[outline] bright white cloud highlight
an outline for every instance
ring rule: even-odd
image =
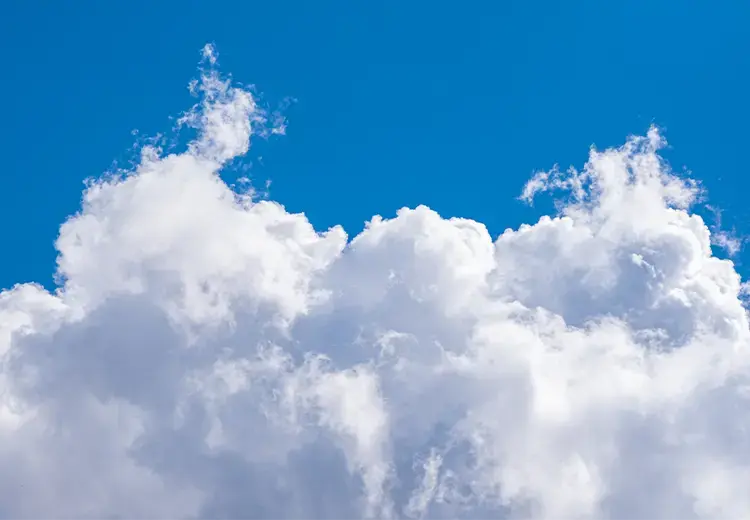
[[[615,150],[593,151],[584,170],[538,174],[522,192],[526,199],[541,191],[561,190],[569,196],[559,216],[506,232],[493,241],[483,224],[463,219],[445,219],[425,206],[402,210],[391,220],[376,217],[351,241],[340,227],[317,233],[303,215],[287,213],[281,205],[234,192],[216,175],[227,162],[247,152],[252,135],[267,133],[276,119],[263,113],[250,93],[233,87],[215,72],[216,52],[209,46],[202,51],[208,67],[193,89],[202,99],[181,121],[200,132],[184,153],[168,155],[147,146],[136,169],[124,176],[99,180],[85,190],[81,212],[63,223],[58,241],[60,289],[53,295],[36,285],[19,285],[0,294],[0,469],[0,517],[261,518],[429,517],[434,518],[737,518],[750,516],[750,385],[750,331],[740,278],[729,261],[712,257],[710,229],[690,209],[698,187],[672,174],[657,153],[664,141],[655,129]]]

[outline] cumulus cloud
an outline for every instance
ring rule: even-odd
[[[563,196],[559,214],[492,238],[481,222],[445,217],[424,206],[400,210],[394,219],[375,217],[351,240],[340,226],[317,232],[302,214],[289,214],[280,204],[229,188],[217,173],[248,151],[252,136],[271,134],[276,118],[265,113],[250,92],[235,87],[215,70],[216,52],[210,45],[203,50],[205,69],[193,87],[201,100],[181,121],[199,132],[184,152],[168,154],[148,145],[132,172],[91,182],[83,194],[81,211],[62,224],[57,242],[59,288],[52,294],[36,284],[19,285],[0,294],[0,517],[174,518],[736,518],[750,516],[749,321],[742,299],[745,291],[731,261],[712,256],[710,228],[689,209],[700,191],[697,184],[673,174],[658,154],[664,140],[655,129],[614,149],[592,151],[584,169],[538,174],[522,192],[527,200],[542,191],[556,191]]]

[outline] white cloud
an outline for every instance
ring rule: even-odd
[[[181,122],[195,126],[200,134],[184,153],[168,155],[147,146],[140,165],[128,175],[94,182],[85,192],[81,211],[62,225],[58,241],[60,289],[54,295],[35,285],[21,285],[0,294],[0,439],[0,516],[280,518],[411,517],[605,518],[742,517],[750,515],[745,483],[750,467],[748,387],[750,334],[741,281],[731,262],[712,257],[709,227],[689,210],[699,188],[672,174],[657,153],[664,141],[655,129],[615,150],[593,151],[584,170],[537,175],[523,192],[526,198],[545,190],[564,190],[569,196],[560,216],[508,231],[493,241],[482,223],[441,217],[429,208],[403,209],[390,221],[377,217],[351,242],[339,226],[319,234],[301,214],[288,214],[281,205],[232,191],[216,174],[225,164],[248,151],[251,135],[267,135],[268,120],[250,93],[233,87],[210,67],[194,87],[203,99]],[[203,56],[213,67],[217,53],[208,46]]]

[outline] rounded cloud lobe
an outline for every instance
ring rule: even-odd
[[[0,517],[236,518],[709,518],[750,516],[750,446],[749,325],[741,281],[731,262],[712,256],[710,229],[690,209],[698,186],[671,173],[657,152],[664,143],[656,129],[615,149],[592,151],[583,171],[538,173],[526,186],[522,197],[553,189],[567,196],[559,214],[492,239],[484,225],[467,219],[445,219],[426,206],[401,210],[393,220],[376,217],[351,241],[339,226],[320,234],[301,214],[289,214],[281,205],[230,189],[217,174],[228,162],[247,153],[252,136],[273,133],[272,122],[250,92],[234,87],[215,72],[216,53],[208,46],[206,70],[193,88],[202,100],[181,120],[199,133],[183,153],[169,155],[147,146],[135,170],[95,181],[84,192],[82,210],[62,225],[57,243],[60,287],[54,295],[30,283],[0,293],[0,472]]]

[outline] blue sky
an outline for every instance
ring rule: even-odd
[[[658,126],[672,145],[662,152],[678,172],[689,170],[709,193],[694,211],[708,217],[719,207],[723,229],[750,235],[745,167],[750,3],[645,1],[449,3],[381,0],[334,2],[101,1],[51,2],[7,1],[0,18],[5,67],[0,222],[0,517],[235,518],[252,515],[275,518],[749,518],[750,412],[750,282],[749,248],[738,254],[739,269],[712,254],[709,232],[682,204],[695,200],[693,185],[661,167]],[[137,159],[149,137],[160,134],[189,146],[172,155],[145,153],[138,172],[119,181],[92,183],[79,214],[84,181]],[[272,111],[283,107],[288,135],[258,139],[257,98]],[[269,181],[271,202],[243,203],[225,184],[248,172],[259,189]],[[558,187],[582,197],[560,206],[568,218],[539,218],[555,208],[547,193],[531,208],[518,195]],[[595,144],[585,175],[545,175],[555,164],[583,166]],[[170,136],[176,118],[190,108],[192,135]],[[58,236],[60,288],[53,284]],[[235,87],[216,80],[231,73]]]
[[[271,196],[292,211],[304,211],[319,229],[339,223],[352,235],[374,214],[392,216],[399,207],[427,204],[445,216],[465,216],[484,222],[493,234],[536,218],[546,205],[529,208],[514,199],[534,170],[584,163],[590,144],[603,147],[622,144],[628,134],[643,134],[653,122],[663,128],[671,147],[664,153],[676,169],[689,168],[708,190],[710,203],[723,209],[723,226],[749,232],[745,146],[747,139],[750,4],[742,2],[655,1],[605,2],[272,2],[80,1],[66,4],[34,1],[6,3],[0,20],[5,72],[1,87],[5,103],[1,138],[4,161],[0,184],[0,235],[5,253],[0,261],[0,287],[31,280],[51,283],[55,257],[53,242],[63,219],[78,209],[83,180],[131,158],[134,128],[143,136],[170,131],[170,118],[193,103],[185,86],[193,76],[202,45],[213,41],[220,54],[220,67],[242,83],[253,83],[272,108],[292,97],[296,99],[285,111],[289,121],[287,136],[256,145],[247,160],[258,186],[271,178]]]

